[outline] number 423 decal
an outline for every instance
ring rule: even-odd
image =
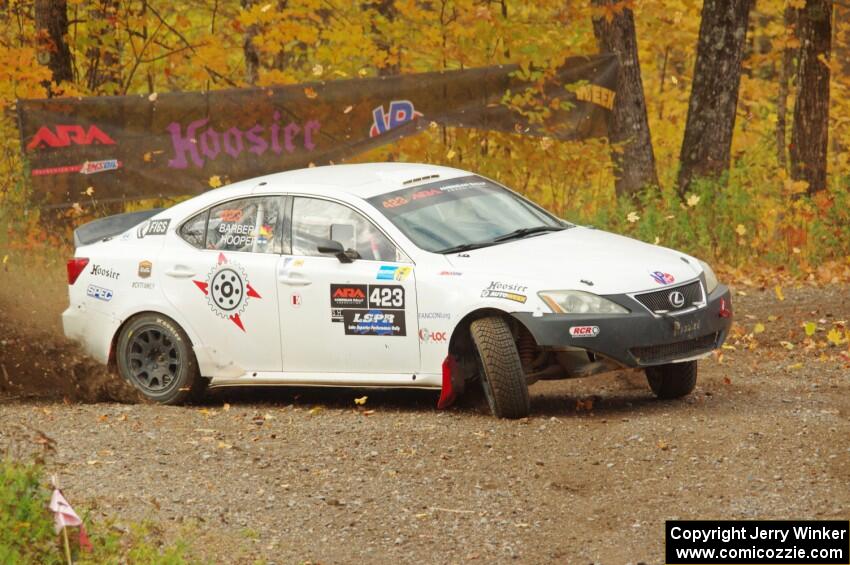
[[[404,289],[400,286],[386,286],[374,285],[370,287],[369,306],[375,308],[404,308]]]

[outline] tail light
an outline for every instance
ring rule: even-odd
[[[67,261],[67,266],[68,284],[73,286],[79,276],[83,271],[89,262],[89,258],[72,258]]]

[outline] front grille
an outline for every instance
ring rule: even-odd
[[[676,287],[672,287],[661,290],[636,295],[633,297],[646,307],[653,312],[658,314],[678,311],[690,308],[697,304],[702,304],[704,299],[701,285],[699,281],[694,281],[690,283]],[[681,306],[676,307],[671,303],[670,296],[675,291],[681,292],[684,297],[684,302]]]
[[[694,339],[666,344],[631,348],[630,353],[636,358],[639,363],[650,363],[665,360],[671,360],[698,354],[714,349],[716,345],[718,334],[714,333]]]

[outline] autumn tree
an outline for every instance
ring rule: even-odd
[[[750,12],[753,5],[753,0],[705,0],[703,5],[693,80],[683,141],[680,154],[680,168],[678,176],[678,189],[681,196],[685,194],[695,178],[718,178],[729,169],[731,145],[735,123],[742,62]]]
[[[831,35],[832,0],[808,0],[797,15],[800,41],[799,61],[797,74],[798,94],[794,109],[794,118],[790,151],[791,171],[793,179],[807,182],[809,194],[825,189],[827,184],[827,164],[830,88],[830,70],[829,66]]]
[[[794,69],[794,55],[799,42],[796,37],[795,29],[796,25],[796,10],[790,5],[785,7],[783,17],[784,35],[781,47],[782,57],[780,64],[778,80],[777,117],[775,134],[776,138],[777,161],[782,168],[787,171],[787,144],[786,140],[787,122],[787,110],[790,82]]]
[[[649,185],[657,185],[658,182],[640,68],[633,12],[624,0],[593,0],[597,15],[592,21],[599,52],[616,54],[620,65],[617,90],[609,127],[609,140],[612,148],[611,156],[615,166],[615,188],[618,196],[633,195]]]
[[[118,49],[118,45],[116,24],[119,7],[118,0],[95,0],[88,10],[89,25],[92,31],[92,44],[86,51],[87,64],[86,79],[86,86],[90,91],[105,94],[112,94],[117,92],[121,85],[120,53]]]

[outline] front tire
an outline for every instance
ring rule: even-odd
[[[146,399],[161,404],[179,404],[201,397],[206,387],[207,381],[200,376],[197,362],[188,337],[178,325],[166,317],[154,314],[143,314],[133,319],[122,329],[117,342],[117,366],[121,376],[139,390]]]
[[[475,348],[484,393],[493,415],[499,418],[517,419],[527,416],[530,411],[530,401],[528,387],[514,339],[510,328],[505,320],[499,317],[488,317],[473,321],[470,326],[470,332]]]
[[[695,387],[697,379],[697,360],[683,363],[674,363],[646,368],[645,372],[650,387],[655,395],[661,399],[671,399],[683,397],[692,392]]]

